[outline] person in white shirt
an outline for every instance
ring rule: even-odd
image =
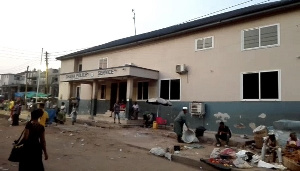
[[[133,119],[136,120],[138,119],[139,107],[139,105],[137,103],[136,101],[132,107],[133,111]]]

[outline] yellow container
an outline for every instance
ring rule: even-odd
[[[153,121],[153,129],[157,129],[158,127],[158,123],[157,125],[156,121]]]

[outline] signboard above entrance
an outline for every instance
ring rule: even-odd
[[[88,80],[104,78],[118,77],[131,76],[146,78],[153,79],[158,79],[158,71],[142,68],[130,66],[126,66],[122,67],[118,67],[105,69],[97,70],[81,71],[83,72],[69,73],[61,74],[60,77],[60,81],[65,82],[76,80]]]

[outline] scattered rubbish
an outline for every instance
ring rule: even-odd
[[[73,136],[72,132],[69,136]]]
[[[85,122],[83,125],[87,127],[88,126]]]
[[[122,149],[120,149],[120,152],[122,152]]]
[[[236,158],[236,154],[234,150],[230,148],[226,148],[220,151],[220,157],[224,159]]]
[[[73,143],[72,141],[71,145],[75,144]]]
[[[257,168],[258,167],[267,168],[271,169],[272,168],[281,169],[279,170],[284,170],[287,168],[282,165],[272,164],[265,162],[261,160],[258,162]]]
[[[65,131],[61,131],[60,133],[65,133]]]
[[[81,139],[82,143],[84,140],[85,139]]]
[[[115,158],[110,158],[112,160]]]
[[[198,149],[204,148],[205,147],[199,144],[191,144],[187,146],[190,147]]]
[[[210,153],[210,158],[218,158],[220,154],[221,151],[220,148],[214,148],[211,154]]]
[[[158,156],[164,156],[166,152],[165,151],[163,148],[159,147],[154,147],[156,148],[152,148],[150,151],[150,153],[151,153]]]
[[[172,155],[171,153],[167,152],[167,154],[166,152],[164,156],[171,161]]]
[[[184,145],[184,149],[193,149],[193,147],[185,146]]]
[[[250,165],[245,161],[241,158],[238,158],[234,160],[233,163],[237,168],[241,168],[245,169],[248,168],[252,168],[252,166]]]
[[[174,154],[179,154],[181,152],[179,151],[174,151]]]
[[[86,144],[81,144],[83,146]]]

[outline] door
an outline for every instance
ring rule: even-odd
[[[117,83],[113,83],[111,84],[111,88],[110,103],[110,110],[113,111],[113,107],[117,99],[117,92],[118,84]]]
[[[127,82],[120,82],[119,85],[119,98],[120,102],[124,101],[125,104],[126,102],[126,98],[127,86]]]

